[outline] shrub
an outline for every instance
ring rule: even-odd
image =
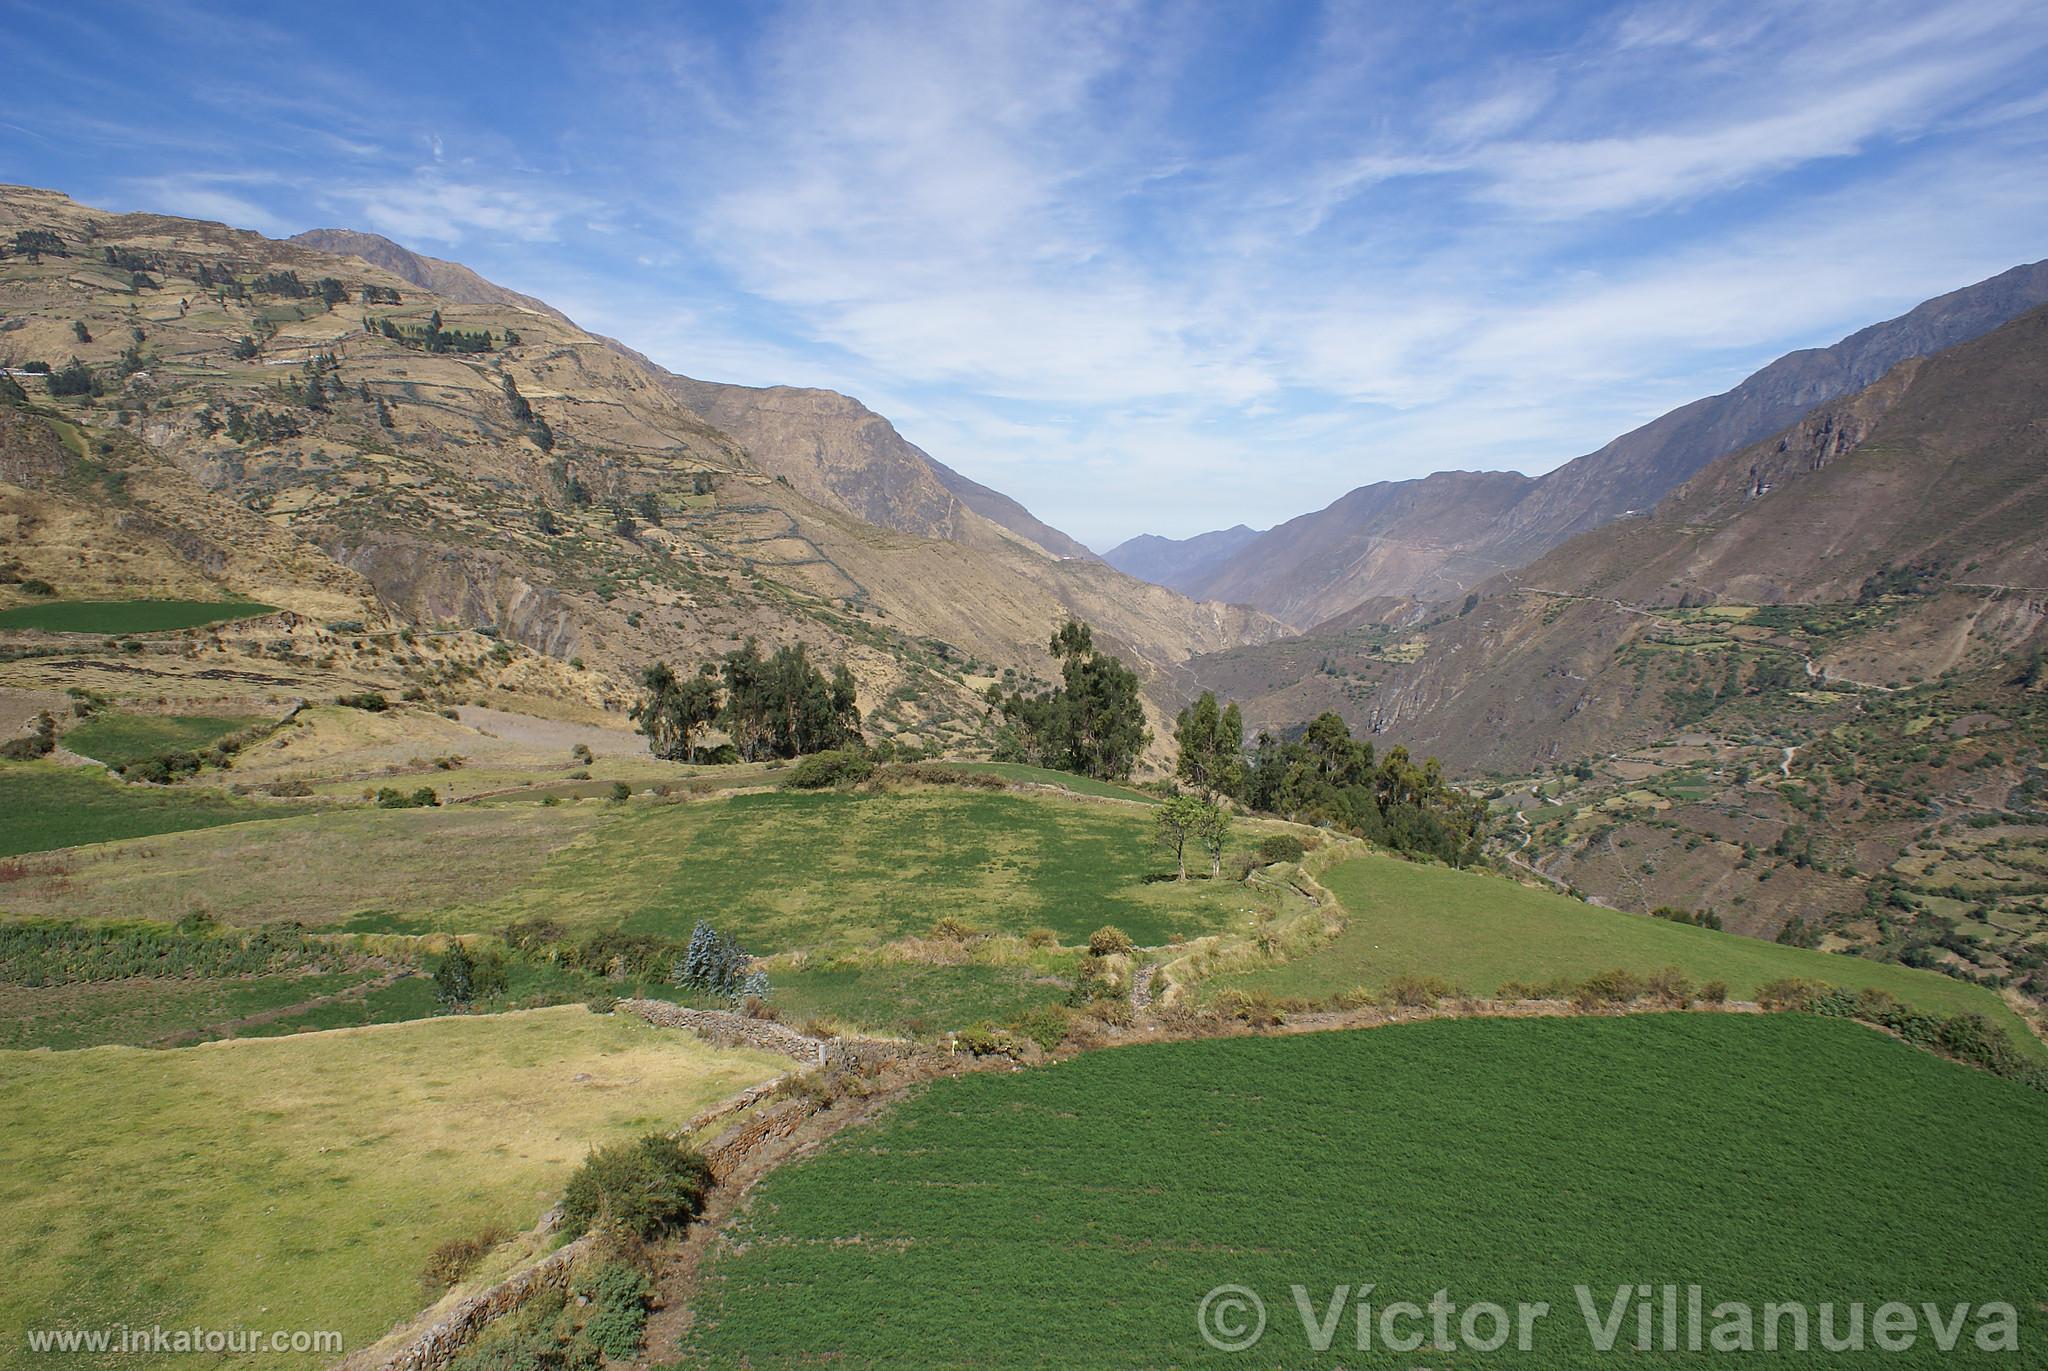
[[[606,991],[599,991],[591,996],[586,1002],[587,1009],[596,1014],[609,1014],[614,1012],[619,997]]]
[[[1258,857],[1261,864],[1269,865],[1286,862],[1299,862],[1306,853],[1300,838],[1286,834],[1269,835],[1261,843],[1258,850]]]
[[[623,803],[631,797],[631,788],[625,781],[614,781],[610,787],[609,800],[613,803]]]
[[[1442,999],[1455,994],[1455,988],[1441,978],[1430,976],[1401,975],[1394,978],[1387,985],[1386,996],[1391,1003],[1400,1008],[1434,1008]]]
[[[653,1285],[643,1271],[629,1263],[614,1261],[600,1266],[587,1280],[578,1280],[575,1293],[589,1300],[594,1309],[583,1331],[606,1357],[623,1359],[636,1356],[641,1347]]]
[[[1756,1001],[1762,1008],[1775,1011],[1804,1010],[1813,1008],[1819,997],[1827,988],[1805,980],[1789,978],[1770,982],[1759,987],[1756,992]]]
[[[1106,1024],[1118,1027],[1130,1027],[1135,1021],[1135,1012],[1129,1000],[1122,996],[1094,998],[1087,1005],[1085,1011],[1088,1015]]]
[[[1575,1005],[1585,1011],[1605,1006],[1631,1003],[1642,997],[1646,988],[1644,982],[1633,973],[1624,969],[1618,968],[1594,973],[1579,984],[1573,997]]]
[[[562,1199],[559,1228],[578,1235],[600,1220],[612,1222],[641,1238],[650,1238],[682,1228],[701,1211],[710,1183],[709,1166],[701,1155],[656,1132],[634,1141],[611,1144],[591,1152],[570,1180]]]
[[[437,999],[442,1003],[454,1007],[466,1006],[478,999],[504,993],[507,987],[507,974],[503,958],[497,952],[488,950],[480,956],[473,954],[460,942],[454,942],[443,956],[434,973]]]
[[[1000,1055],[1014,1059],[1024,1055],[1028,1039],[1019,1034],[984,1021],[961,1030],[956,1036],[959,1046],[978,1057]]]
[[[803,757],[787,772],[781,785],[786,789],[813,790],[854,785],[866,780],[875,772],[874,763],[864,755],[848,750],[828,750]]]
[[[954,915],[946,915],[935,921],[931,927],[929,934],[931,938],[943,941],[962,942],[980,936],[980,930]]]
[[[383,712],[389,708],[389,702],[380,691],[364,691],[357,693],[337,696],[335,702],[337,706],[356,709],[368,712]]]
[[[1277,1002],[1269,995],[1262,992],[1250,993],[1234,989],[1224,991],[1215,998],[1214,1005],[1219,1013],[1254,1027],[1276,1026],[1283,1022],[1283,1014]]]
[[[1064,1042],[1069,1032],[1070,1021],[1065,1011],[1057,1006],[1044,1006],[1028,1012],[1017,1020],[1014,1026],[1017,1033],[1035,1043],[1042,1051],[1051,1052]]]
[[[432,1298],[464,1280],[487,1253],[509,1235],[498,1225],[491,1225],[472,1237],[451,1239],[438,1245],[430,1254],[421,1274],[422,1289]]]
[[[395,809],[425,807],[438,807],[440,803],[435,791],[430,786],[422,786],[408,793],[392,787],[381,787],[375,793],[375,803],[378,808]]]
[[[1054,930],[1041,926],[1028,929],[1024,936],[1028,945],[1035,948],[1058,946],[1058,936]]]
[[[1088,945],[1090,954],[1099,957],[1120,954],[1128,955],[1134,953],[1136,949],[1134,942],[1126,933],[1112,925],[1106,925],[1091,934]]]
[[[32,760],[49,754],[54,750],[56,737],[54,718],[46,711],[38,715],[31,733],[23,737],[11,739],[0,745],[0,760]]]
[[[571,750],[572,761],[579,764],[588,765],[594,761],[593,753],[587,745],[582,743],[576,743]]]
[[[1666,1005],[1677,1008],[1686,1008],[1692,1004],[1695,994],[1691,980],[1676,966],[1665,968],[1655,973],[1648,979],[1646,987],[1648,994]]]
[[[1728,988],[1725,982],[1718,980],[1704,983],[1699,989],[1698,996],[1701,1002],[1711,1004],[1724,1004],[1728,997]]]

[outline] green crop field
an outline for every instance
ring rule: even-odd
[[[2032,1035],[1995,993],[1932,972],[1766,943],[1760,940],[1612,911],[1484,874],[1455,871],[1368,853],[1331,868],[1320,878],[1342,901],[1350,923],[1334,941],[1295,961],[1202,982],[1205,997],[1230,988],[1317,1000],[1361,988],[1377,992],[1398,976],[1435,976],[1474,994],[1491,995],[1505,983],[1577,980],[1618,967],[1644,975],[1675,965],[1697,981],[1724,980],[1733,999],[1748,999],[1760,984],[1797,977],[1852,989],[1874,987],[1932,1013],[1980,1012],[2005,1027],[2025,1050],[2048,1059],[2048,1046]]]
[[[64,732],[63,745],[72,752],[118,767],[172,753],[203,749],[227,735],[265,721],[256,716],[148,715],[107,712],[96,716]]]
[[[123,784],[95,770],[43,762],[0,763],[0,857],[148,835],[282,817],[293,812],[289,807],[237,801],[216,790]],[[0,904],[7,903],[5,889],[0,887]]]
[[[103,634],[133,634],[178,630],[274,613],[277,607],[249,601],[150,600],[116,601],[54,601],[21,605],[0,611],[0,630],[10,629]]]
[[[960,1028],[984,1019],[1000,1023],[1011,1021],[1032,1009],[1066,1000],[1068,980],[1057,979],[1053,968],[1028,965],[931,965],[908,962],[866,962],[773,971],[773,1001],[784,1020],[799,1024],[810,1018],[830,1019],[849,1026],[902,1035],[915,1035]],[[1067,954],[1057,972],[1072,977],[1074,954]]]
[[[1107,1050],[1032,1072],[952,1078],[766,1180],[710,1262],[683,1350],[688,1367],[961,1367],[1092,1366],[1414,1367],[1417,1357],[1386,1352],[1377,1324],[1388,1302],[1548,1302],[1553,1312],[1531,1325],[1533,1356],[1423,1353],[1429,1366],[2012,1365],[2010,1356],[1938,1355],[1924,1331],[1914,1352],[1850,1357],[1709,1353],[1690,1358],[1595,1351],[1573,1289],[1587,1285],[1603,1318],[1618,1285],[1698,1282],[1708,1310],[1721,1301],[1821,1302],[2007,1302],[2016,1308],[2022,1348],[2048,1339],[2048,1252],[2038,1228],[2048,1204],[2048,1097],[1916,1051],[1860,1026],[1799,1016],[1654,1015],[1629,1018],[1440,1022],[1359,1032],[1219,1040]],[[1261,1295],[1271,1320],[1255,1352],[1215,1352],[1197,1335],[1197,1309],[1206,1292],[1228,1282]],[[1334,1287],[1373,1284],[1372,1349],[1356,1353],[1353,1314],[1343,1307],[1331,1354],[1314,1356],[1289,1287],[1304,1285],[1320,1315]]]
[[[681,1123],[711,1104],[789,1067],[786,1058],[710,1049],[694,1037],[572,1007],[151,1051],[112,1047],[72,1052],[0,1052],[0,1213],[0,1253],[13,1274],[0,1298],[0,1322],[18,1350],[23,1327],[251,1326],[341,1330],[350,1349],[363,1347],[421,1306],[420,1268],[434,1245],[496,1225],[517,1231],[534,1225],[591,1144]],[[121,1357],[122,1366],[178,1365],[173,1358]],[[320,1365],[330,1357],[267,1362],[271,1365]]]

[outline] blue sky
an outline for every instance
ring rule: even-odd
[[[1815,345],[2048,251],[2048,6],[2036,1],[1380,5],[634,4],[62,5],[0,0],[0,179],[56,187],[94,205],[214,217],[279,235],[319,225],[371,229],[539,296],[685,374],[743,383],[824,385],[858,395],[929,451],[1099,548],[1132,534],[1278,522],[1368,482],[1451,468],[1547,469],[1796,347]]]

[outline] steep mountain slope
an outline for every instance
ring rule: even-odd
[[[1148,534],[1135,536],[1102,554],[1103,560],[1123,571],[1146,581],[1176,589],[1199,583],[1236,552],[1258,537],[1259,533],[1240,523],[1234,527],[1176,540]]]
[[[415,253],[382,235],[347,229],[326,228],[303,231],[287,240],[321,252],[359,258],[444,299],[468,304],[509,306],[549,316],[560,323],[572,323],[566,315],[542,301],[491,282],[464,265]]]
[[[1463,765],[1515,769],[1651,740],[1673,724],[1663,697],[1689,656],[1681,651],[1642,670],[1630,647],[1700,636],[1688,623],[1710,607],[1861,604],[1863,616],[1817,645],[1812,667],[1883,686],[1995,661],[2039,633],[2048,598],[2048,309],[2041,309],[1930,359],[1903,362],[1871,387],[1819,408],[1780,435],[1723,457],[1700,472],[1644,518],[1621,521],[1571,540],[1528,567],[1482,584],[1471,607],[1426,629],[1419,659],[1396,667],[1361,706],[1363,721]]]
[[[617,351],[655,372],[686,404],[741,441],[759,466],[786,479],[807,497],[880,526],[932,537],[970,540],[975,532],[961,516],[964,509],[1018,535],[1056,557],[1093,557],[1086,547],[1039,520],[1017,502],[950,469],[900,436],[889,422],[850,397],[831,391],[785,387],[754,388],[701,381],[666,373],[636,351],[614,342]],[[573,322],[547,304],[484,279],[467,267],[418,254],[380,235],[342,229],[315,229],[295,235],[290,241],[326,252],[357,257],[447,299],[470,304],[501,305],[543,313],[565,324]]]
[[[1941,969],[2048,1001],[2048,882],[2048,377],[2048,306],[1930,358],[1904,361],[1864,390],[1821,406],[1778,435],[1712,462],[1647,514],[1575,536],[1527,568],[1485,581],[1464,600],[1430,610],[1387,600],[1296,639],[1196,658],[1188,673],[1244,701],[1248,728],[1283,728],[1330,708],[1382,740],[1495,779],[1502,808],[1495,852],[1510,865],[1625,908],[1711,910],[1732,931],[1826,945]]]
[[[2048,299],[2048,263],[2039,261],[1924,303],[1901,317],[1861,330],[1829,348],[1797,351],[1777,360],[1724,394],[1693,402],[1535,480],[1510,473],[1442,473],[1414,482],[1385,483],[1353,491],[1325,509],[1281,524],[1208,575],[1182,588],[1199,597],[1254,604],[1302,628],[1335,616],[1361,601],[1379,596],[1450,599],[1494,572],[1524,565],[1575,534],[1650,506],[1710,461],[1783,428],[1813,407],[1861,389],[1907,358],[1927,355],[1980,335]]]
[[[849,396],[825,390],[784,387],[754,388],[669,376],[667,386],[683,403],[738,441],[757,464],[821,505],[841,509],[879,527],[984,546],[994,537],[1020,538],[1055,557],[1092,557],[1083,546],[1035,518],[1019,504],[952,471],[903,438],[889,421]]]
[[[49,191],[0,189],[0,244],[55,241],[54,250],[9,252],[0,263],[0,364],[80,358],[102,395],[30,395],[19,450],[0,493],[31,524],[119,490],[121,528],[165,528],[151,562],[239,592],[324,615],[486,628],[560,662],[584,661],[598,697],[622,702],[638,666],[656,655],[690,662],[724,651],[750,633],[851,662],[877,731],[945,744],[971,740],[981,723],[974,676],[1046,670],[1045,639],[1065,615],[1085,617],[1157,687],[1192,653],[1275,636],[1281,626],[1251,611],[1195,603],[1094,562],[1056,560],[946,496],[955,541],[894,531],[807,497],[676,396],[678,378],[526,304],[447,299],[362,261],[215,225],[153,215],[107,216]],[[53,555],[44,576],[69,595],[85,573]],[[59,439],[56,459],[36,431]]]

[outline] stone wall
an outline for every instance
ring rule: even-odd
[[[513,1312],[544,1291],[569,1285],[576,1261],[590,1250],[591,1240],[586,1234],[489,1289],[460,1302],[410,1342],[380,1360],[366,1360],[354,1356],[341,1364],[345,1371],[440,1371],[490,1323]]]
[[[823,1040],[811,1038],[773,1020],[759,1019],[729,1012],[693,1009],[658,1000],[628,999],[617,1001],[614,1012],[629,1013],[659,1027],[688,1029],[717,1046],[750,1048],[778,1053],[808,1065],[822,1064],[825,1060]]]

